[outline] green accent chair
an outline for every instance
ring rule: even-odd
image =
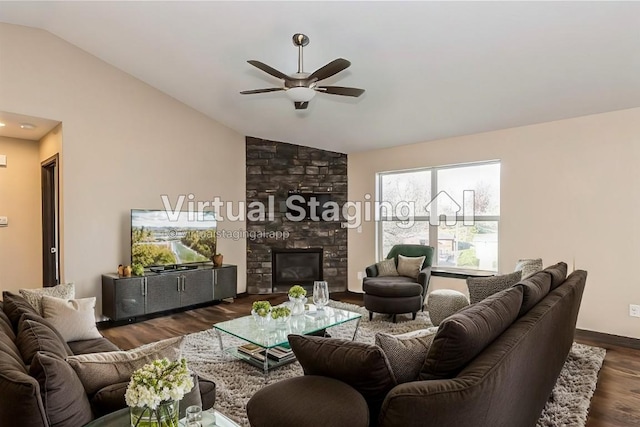
[[[386,258],[395,260],[396,269],[398,265],[398,255],[409,257],[415,257],[426,256],[417,279],[403,276],[379,276],[377,266],[373,265],[366,267],[366,276],[363,280],[364,300],[365,309],[369,310],[369,319],[373,319],[373,313],[380,313],[391,314],[395,323],[397,314],[412,313],[412,318],[415,319],[417,312],[424,309],[424,302],[427,294],[431,272],[434,250],[433,246],[402,244],[393,246]]]

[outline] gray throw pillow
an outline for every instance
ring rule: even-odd
[[[384,333],[377,333],[375,337],[375,344],[379,346],[384,352],[395,375],[398,383],[403,383],[417,380],[418,376],[426,358],[428,351],[436,332],[435,328],[418,330],[398,335],[392,335]]]
[[[470,299],[470,303],[474,304],[498,292],[511,287],[521,280],[521,271],[517,271],[509,274],[487,277],[480,277],[476,278],[472,277],[468,277],[466,281],[469,292]]]
[[[421,270],[426,257],[425,256],[417,257],[406,257],[402,255],[398,255],[398,264],[397,271],[399,275],[413,278],[417,279],[419,274]]]
[[[515,271],[521,271],[522,273],[521,279],[524,279],[539,271],[543,269],[543,263],[541,257],[536,259],[522,259],[518,260],[517,265],[516,263]]]
[[[50,287],[31,289],[20,289],[19,292],[28,303],[32,305],[37,312],[42,315],[41,299],[44,295],[64,299],[66,300],[75,298],[75,287],[73,283],[68,283],[64,284],[60,284],[56,286]]]
[[[25,320],[23,316],[19,324],[18,332],[15,343],[19,349],[25,364],[30,365],[35,354],[39,351],[45,351],[55,355],[61,358],[65,358],[70,355],[68,352],[68,346],[58,336],[52,329],[38,322],[31,320]]]
[[[428,380],[453,378],[471,361],[500,335],[517,319],[523,296],[522,289],[518,287],[513,287],[493,295],[478,303],[470,306],[444,320],[441,324],[428,352],[423,368],[419,376],[420,380]]]
[[[51,427],[69,427],[85,425],[93,419],[92,413],[89,401],[81,382],[71,367],[65,360],[50,353],[38,352],[34,357],[29,370],[30,375],[38,381],[45,411]]]
[[[556,288],[566,280],[568,268],[567,264],[563,262],[560,262],[555,265],[547,267],[544,271],[547,271],[551,276],[551,290]]]
[[[399,276],[398,272],[396,268],[395,261],[394,259],[386,259],[376,264],[378,272],[378,277],[391,276]]]
[[[541,271],[520,282],[515,286],[523,289],[523,300],[519,315],[522,316],[532,308],[546,296],[550,292],[552,277],[550,273],[546,271]]]

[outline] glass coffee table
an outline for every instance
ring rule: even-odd
[[[323,310],[307,311],[303,314],[291,317],[286,323],[279,325],[273,320],[265,327],[259,327],[252,316],[247,316],[214,324],[213,326],[218,338],[221,350],[237,358],[245,361],[263,370],[266,375],[270,369],[292,362],[296,359],[290,351],[287,336],[291,334],[307,335],[322,334],[328,328],[352,322],[354,326],[353,333],[350,337],[353,341],[356,335],[361,317],[358,313],[325,306]],[[225,348],[223,344],[222,333],[238,338],[243,341],[243,345],[230,346]]]
[[[101,417],[85,425],[84,427],[131,427],[129,408],[124,408]],[[203,427],[241,427],[232,420],[216,410],[212,409],[202,411],[203,417],[201,423]],[[182,418],[179,422],[180,427],[186,426],[186,421]]]

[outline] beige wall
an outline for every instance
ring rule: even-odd
[[[0,216],[8,216],[9,223],[7,227],[0,227],[0,291],[10,291],[17,292],[19,288],[42,286],[42,272],[40,178],[39,143],[35,141],[0,137],[0,154],[7,155],[7,167],[0,167]]]
[[[160,195],[167,194],[174,201],[179,194],[194,194],[196,200],[210,200],[215,196],[234,202],[245,200],[245,174],[244,161],[245,144],[243,136],[45,31],[0,23],[0,110],[59,120],[64,128],[62,182],[64,221],[64,259],[63,280],[76,282],[78,296],[96,296],[101,300],[101,274],[114,271],[118,264],[130,262],[129,211],[133,208],[162,208]],[[246,290],[245,241],[228,239],[218,244],[226,262],[238,265],[239,292]],[[229,230],[245,229],[245,223],[223,223],[220,227]]]
[[[365,193],[374,194],[375,172],[497,159],[501,159],[501,210],[499,267],[502,272],[512,271],[518,258],[542,257],[546,265],[563,260],[571,267],[588,270],[589,275],[578,323],[580,328],[640,339],[640,318],[629,317],[629,304],[640,304],[640,281],[635,273],[635,266],[640,255],[640,229],[636,219],[640,217],[640,180],[637,173],[640,160],[640,108],[627,110],[449,139],[349,155],[349,200],[362,200]],[[349,289],[361,292],[361,283],[356,274],[375,261],[375,227],[373,223],[364,223],[361,234],[356,230],[349,230]],[[464,290],[465,282],[436,278],[433,287],[454,287]]]

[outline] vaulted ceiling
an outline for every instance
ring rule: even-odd
[[[348,153],[562,119],[640,106],[640,2],[171,2],[4,2],[0,2],[0,21],[45,29],[243,134]],[[246,60],[259,60],[289,75],[297,70],[297,51],[291,40],[294,33],[308,34],[311,43],[305,48],[305,71],[310,72],[337,58],[349,59],[351,67],[321,83],[366,89],[359,99],[318,93],[307,110],[296,110],[283,92],[240,96],[242,90],[281,86],[283,82],[249,65]]]

